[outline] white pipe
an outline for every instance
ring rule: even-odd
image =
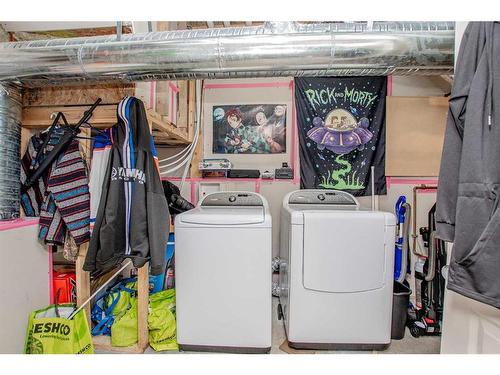
[[[164,169],[173,165],[186,161],[190,157],[191,153],[196,146],[199,137],[198,135],[198,131],[199,127],[197,126],[196,125],[195,130],[196,133],[192,143],[187,147],[186,148],[182,153],[187,152],[189,152],[171,163],[160,165],[160,170]],[[161,172],[164,173],[169,173],[168,171],[166,172]]]
[[[179,188],[182,192],[189,169],[191,166],[192,159],[198,142],[199,136],[200,127],[201,119],[202,103],[201,86],[198,80],[196,82],[196,133],[196,142],[193,142],[194,146],[189,156],[189,162],[186,164],[184,172],[181,180]]]
[[[166,158],[159,160],[159,163],[161,163],[175,158],[186,152],[189,148],[189,145],[182,150],[176,154]]]
[[[175,165],[189,157],[189,152],[190,152],[192,148],[191,145],[194,143],[190,143],[192,144],[186,148],[188,152],[186,155],[181,156],[177,159],[170,163],[160,165],[160,170],[163,169],[164,169],[173,165]]]
[[[72,313],[69,315],[68,320],[72,319],[80,310],[84,307],[102,290],[120,273],[126,268],[133,263],[130,259],[125,265],[124,265],[117,271],[102,285],[86,300]]]
[[[166,171],[161,171],[161,175],[166,175],[173,172],[178,170],[188,162],[191,160],[191,157],[194,152],[197,143],[199,138],[200,127],[200,123],[199,119],[201,115],[199,111],[199,113],[197,116],[198,120],[196,123],[195,131],[195,135],[192,143],[190,146],[190,153],[183,159],[182,163]],[[170,164],[176,164],[176,162],[172,163]]]

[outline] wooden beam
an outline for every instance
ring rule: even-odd
[[[106,27],[90,28],[78,29],[56,30],[29,32],[22,31],[12,32],[11,35],[13,41],[23,41],[58,38],[90,37],[116,34],[116,27]],[[127,34],[132,32],[132,28],[129,26],[122,26],[122,34]]]
[[[89,106],[41,106],[39,107],[24,107],[22,113],[22,126],[26,128],[44,128],[50,126],[53,120],[52,120],[51,116],[57,114],[57,112],[63,112],[70,124],[75,124],[82,117],[84,112],[89,109]],[[101,105],[96,108],[90,121],[93,126],[100,128],[106,128],[116,123],[116,117],[117,105]]]
[[[90,289],[90,273],[83,270],[83,266],[88,249],[88,242],[80,246],[78,255],[75,266],[76,285],[77,305],[79,306],[89,298],[91,294]],[[87,317],[89,327],[91,327],[91,322],[90,317],[91,307],[89,302],[83,309]]]
[[[203,140],[203,128],[204,127],[200,126],[199,131],[198,143],[197,143],[193,156],[191,163],[190,170],[190,177],[194,178],[195,177],[201,177],[201,172],[198,167],[204,156],[203,153],[204,153]]]
[[[133,96],[135,92],[135,84],[113,83],[109,84],[54,87],[30,88],[23,93],[23,107],[38,106],[88,105],[96,101],[100,97],[102,101],[101,104],[117,104],[124,96]]]
[[[168,116],[170,110],[168,90],[169,85],[169,81],[155,81],[156,88],[155,93],[155,112],[163,116]]]
[[[189,81],[179,81],[178,84],[179,91],[178,108],[177,118],[176,125],[177,128],[182,129],[187,132],[188,124],[188,112],[189,110],[188,105],[188,101]]]
[[[138,269],[137,292],[138,308],[137,306],[138,324],[138,341],[137,345],[139,349],[145,350],[149,344],[148,335],[148,317],[149,295],[149,263],[146,263],[144,266]]]
[[[452,75],[442,75],[439,77],[451,86],[453,85],[453,81],[454,79]]]
[[[81,117],[88,106],[45,106],[41,107],[23,107],[22,128],[35,129],[46,128],[52,124],[51,115],[60,111],[64,113],[69,123],[75,124]],[[186,144],[190,143],[189,136],[187,130],[179,129],[172,124],[163,116],[150,109],[146,109],[147,118],[149,123],[153,130],[162,133],[167,138],[171,138],[175,139],[175,144]],[[106,128],[116,124],[117,105],[103,105],[96,108],[91,119],[90,123],[97,128]]]
[[[188,113],[187,126],[188,138],[192,143],[194,136],[194,130],[196,118],[196,81],[192,80],[193,81],[188,81]]]
[[[155,112],[150,110],[146,110],[148,120],[153,129],[161,132],[168,136],[184,143],[185,144],[190,143],[187,132],[177,128],[162,116]]]

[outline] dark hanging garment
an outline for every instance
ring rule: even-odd
[[[437,236],[446,241],[454,242],[449,269],[447,287],[451,290],[478,301],[500,308],[500,211],[498,207],[500,199],[500,105],[500,22],[470,22],[467,27],[462,39],[455,72],[453,86],[449,102],[449,109],[440,170],[436,212],[437,228]]]
[[[375,194],[386,194],[385,167],[385,100],[387,89],[387,77],[331,77],[329,78],[295,78],[295,95],[298,124],[301,184],[301,188],[319,188],[343,190],[357,196],[371,195],[371,166],[375,167]]]
[[[142,267],[146,262],[151,261],[151,274],[156,275],[163,272],[164,255],[169,233],[169,213],[160,178],[157,159],[152,136],[149,128],[143,102],[133,97],[127,97],[118,105],[118,122],[108,163],[94,228],[84,266],[84,270],[99,274],[107,271],[120,263],[126,258],[131,258],[135,267]]]

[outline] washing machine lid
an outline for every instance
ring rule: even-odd
[[[384,280],[386,257],[385,241],[386,219],[384,214],[380,212],[346,211],[316,211],[314,212],[303,212],[304,217],[303,266],[303,283],[305,288],[325,292],[335,292],[342,293],[367,291],[381,288],[384,284]]]
[[[198,207],[180,216],[180,223],[203,225],[230,225],[259,224],[264,223],[265,219],[264,207],[236,207],[226,206],[224,207]]]
[[[180,219],[182,223],[214,225],[233,225],[256,224],[264,223],[265,219],[265,205],[262,197],[256,193],[248,192],[218,192],[207,195],[195,209],[187,212]]]
[[[345,209],[359,209],[359,203],[354,196],[346,192],[334,190],[316,189],[305,189],[292,192],[288,197],[287,204],[299,210],[305,207],[310,208],[314,207],[320,209],[326,207],[330,209],[334,208]]]

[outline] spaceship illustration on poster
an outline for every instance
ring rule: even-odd
[[[340,155],[349,153],[356,149],[363,149],[365,144],[371,140],[374,134],[368,130],[369,120],[364,117],[357,121],[353,114],[343,109],[337,108],[328,113],[324,121],[319,117],[315,117],[313,120],[314,127],[307,132],[307,136],[316,143],[319,150],[326,149]]]

